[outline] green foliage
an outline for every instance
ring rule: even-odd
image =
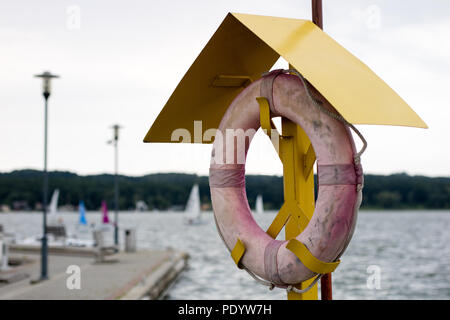
[[[362,205],[366,207],[385,208],[418,208],[441,209],[450,209],[450,178],[445,177],[440,177],[434,178],[422,176],[410,176],[406,174],[395,174],[390,176],[365,175],[365,186],[363,191],[364,196]]]
[[[383,208],[393,208],[397,207],[402,204],[401,203],[402,197],[400,193],[396,191],[392,192],[393,191],[381,191],[375,195],[375,199],[377,203],[377,204]]]
[[[368,208],[393,208],[397,209],[412,208],[450,209],[450,178],[433,178],[421,176],[411,176],[404,174],[395,174],[390,176],[370,175],[365,175],[365,185],[363,191],[363,201],[362,206]],[[153,174],[140,177],[119,176],[119,183],[120,195],[119,204],[121,210],[134,209],[136,201],[141,200],[145,201],[151,209],[165,210],[171,208],[183,209],[193,184],[198,182],[202,204],[210,205],[210,195],[208,177],[188,174],[168,173],[166,174]],[[113,208],[114,190],[114,176],[109,174],[82,176],[68,172],[49,172],[49,198],[54,189],[60,189],[59,205],[77,205],[83,199],[88,210],[98,210],[102,200],[106,200],[109,207]],[[21,170],[8,173],[0,173],[0,204],[12,205],[15,201],[26,201],[31,209],[42,202],[42,172],[34,170]],[[246,180],[247,195],[251,208],[255,205],[256,195],[262,194],[266,210],[276,210],[280,208],[283,202],[283,181],[281,176],[265,176],[247,175]]]

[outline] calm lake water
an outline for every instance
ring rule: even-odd
[[[359,216],[354,236],[341,260],[341,264],[333,275],[333,295],[335,299],[450,299],[450,211],[361,211]],[[236,268],[218,235],[211,213],[203,213],[204,225],[186,226],[183,222],[181,213],[138,213],[120,212],[120,227],[125,228],[137,228],[138,248],[163,249],[170,247],[190,253],[189,267],[179,278],[166,295],[164,299],[285,299],[285,291],[278,289],[271,291],[255,282],[246,272]],[[25,236],[39,233],[41,226],[41,215],[37,213],[9,213],[0,215],[0,222],[7,232],[13,232]],[[266,229],[274,217],[274,211],[255,217],[262,228]],[[73,213],[62,213],[63,218],[69,229],[74,229],[78,216]],[[87,212],[88,222],[98,223],[102,220],[99,212]]]

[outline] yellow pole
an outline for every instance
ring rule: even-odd
[[[283,162],[284,190],[285,202],[295,200],[308,218],[311,218],[314,212],[315,205],[314,200],[314,175],[311,167],[309,172],[305,171],[307,160],[307,155],[311,144],[307,136],[301,127],[285,118],[282,118],[282,135],[280,143],[280,149]],[[295,216],[291,216],[285,226],[285,236],[287,240],[294,238],[302,231],[298,220]],[[318,300],[318,294],[317,284],[307,292],[302,294],[292,292],[288,293],[288,300]],[[297,288],[302,289],[306,288],[312,281],[311,279],[301,283]]]

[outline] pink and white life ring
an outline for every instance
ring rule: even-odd
[[[287,118],[301,126],[308,136],[316,153],[318,169],[318,195],[314,213],[307,227],[297,236],[294,244],[307,249],[308,259],[327,264],[335,262],[343,253],[352,237],[361,200],[363,180],[362,170],[351,133],[347,125],[326,113],[337,113],[329,102],[318,92],[309,85],[305,89],[305,80],[282,70],[276,70],[251,84],[234,99],[222,119],[218,131],[224,139],[215,138],[213,147],[209,178],[212,203],[218,231],[230,252],[239,240],[245,245],[245,252],[240,262],[241,266],[251,273],[276,286],[285,288],[300,283],[320,273],[312,269],[311,262],[301,261],[292,249],[288,249],[289,242],[276,240],[272,238],[258,226],[253,217],[247,199],[245,187],[245,158],[253,136],[260,126],[260,109],[256,98],[263,96],[269,101],[271,116],[281,116]],[[246,140],[244,147],[238,145],[240,138],[225,139],[229,130],[244,133]],[[326,112],[317,108],[313,99],[319,102]],[[243,163],[238,163],[238,158],[244,158]]]

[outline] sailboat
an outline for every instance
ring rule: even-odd
[[[200,199],[199,190],[198,184],[194,184],[194,185],[191,190],[190,195],[185,208],[184,219],[185,223],[190,225],[199,224],[202,222],[201,217]]]
[[[86,234],[90,233],[92,228],[88,224],[88,222],[86,216],[86,210],[85,206],[84,201],[80,201],[79,204],[78,208],[79,214],[78,222],[76,226],[76,238],[79,238],[80,235]]]
[[[50,203],[48,215],[49,220],[56,220],[56,214],[58,211],[58,205],[59,193],[59,189],[55,189],[57,190],[53,191],[52,198],[52,200],[50,200]]]
[[[54,190],[49,207],[48,217],[49,225],[56,224],[62,224],[62,220],[58,220],[57,213],[58,204],[59,196],[59,189],[55,189],[57,190]]]
[[[263,198],[261,194],[258,194],[256,199],[256,203],[255,210],[257,214],[261,214],[264,213],[263,200]]]
[[[102,217],[102,222],[100,226],[96,227],[97,230],[106,231],[111,231],[113,230],[113,226],[111,223],[109,218],[107,205],[106,201],[102,201],[101,207]]]
[[[91,228],[88,223],[86,216],[86,210],[84,202],[82,199],[79,203],[79,216],[78,223],[76,226],[76,232],[70,237],[66,239],[66,245],[71,246],[90,247],[94,247],[95,243],[91,237]]]
[[[47,208],[47,219],[46,228],[47,242],[48,246],[58,246],[63,245],[66,237],[66,230],[65,226],[62,222],[62,218],[58,217],[57,211],[58,205],[59,193],[59,189],[57,189],[53,192],[50,204]],[[42,238],[42,234],[38,234],[38,235],[27,237],[23,239],[16,239],[15,242],[19,244],[32,245],[40,245]]]
[[[86,212],[85,208],[84,201],[80,201],[79,206],[79,225],[86,226],[87,226]]]
[[[66,227],[61,218],[62,217],[58,217],[57,210],[59,194],[59,190],[58,189],[54,191],[51,199],[48,216],[49,220],[47,224],[47,240],[49,249],[56,247],[93,247],[95,243],[92,239],[84,238],[80,238],[78,234],[72,235],[66,235]],[[42,238],[42,234],[35,236],[27,237],[23,239],[16,239],[15,244],[26,245],[30,247],[40,248]],[[81,200],[79,207],[80,214],[78,226],[82,226],[81,230],[77,226],[77,231],[90,231],[86,221],[84,202]]]
[[[59,193],[59,189],[55,189],[53,193],[49,207],[48,215],[47,230],[46,229],[48,238],[52,237],[56,239],[63,239],[67,237],[66,231],[66,227],[61,216],[57,214],[58,206]]]
[[[106,201],[102,201],[101,209],[102,211],[102,223],[104,224],[108,224],[110,223],[109,219],[107,206]]]

